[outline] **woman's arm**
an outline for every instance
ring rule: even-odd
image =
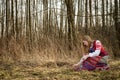
[[[73,67],[77,67],[81,65],[83,61],[87,59],[89,57],[88,53],[87,55],[84,55],[79,62],[73,65]]]
[[[102,46],[100,41],[98,40],[96,40],[95,45],[96,48],[94,52],[90,53],[89,54],[90,58],[91,57],[99,56],[99,55],[101,51],[101,46]]]

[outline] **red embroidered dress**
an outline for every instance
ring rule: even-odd
[[[103,46],[99,40],[95,40],[92,45],[89,51],[90,58],[91,57],[99,56],[103,57],[108,55],[108,54],[105,50]]]
[[[109,68],[107,64],[108,63],[101,63],[100,61],[103,57],[108,56],[108,53],[107,53],[99,40],[95,40],[92,44],[90,49],[89,52],[89,56],[91,56],[84,61],[83,62],[81,68],[80,66],[80,70],[95,70],[96,69],[105,70]]]

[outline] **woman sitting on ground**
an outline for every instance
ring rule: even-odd
[[[83,45],[87,47],[89,47],[88,53],[84,55],[83,56],[80,61],[76,64],[73,65],[74,70],[97,70],[95,69],[104,70],[109,69],[108,64],[108,54],[99,40],[93,40],[87,35],[83,37]]]

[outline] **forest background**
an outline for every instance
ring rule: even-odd
[[[115,59],[120,57],[120,0],[0,0],[0,59],[1,65],[5,63],[7,64],[14,63],[19,63],[23,62],[32,63],[36,64],[43,65],[49,62],[51,62],[57,64],[57,62],[63,62],[58,64],[64,64],[64,62],[72,64],[72,63],[77,62],[86,51],[83,46],[82,41],[83,34],[84,35],[89,35],[94,39],[99,39],[109,53],[110,57],[110,59]]]

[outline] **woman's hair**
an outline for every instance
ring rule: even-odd
[[[86,35],[84,35],[83,37],[83,41],[84,40],[88,42],[88,46],[84,46],[84,50],[88,52],[88,50],[90,47],[93,41],[90,36]]]
[[[93,41],[90,36],[86,35],[84,35],[83,38],[83,40],[88,41],[90,43]]]

